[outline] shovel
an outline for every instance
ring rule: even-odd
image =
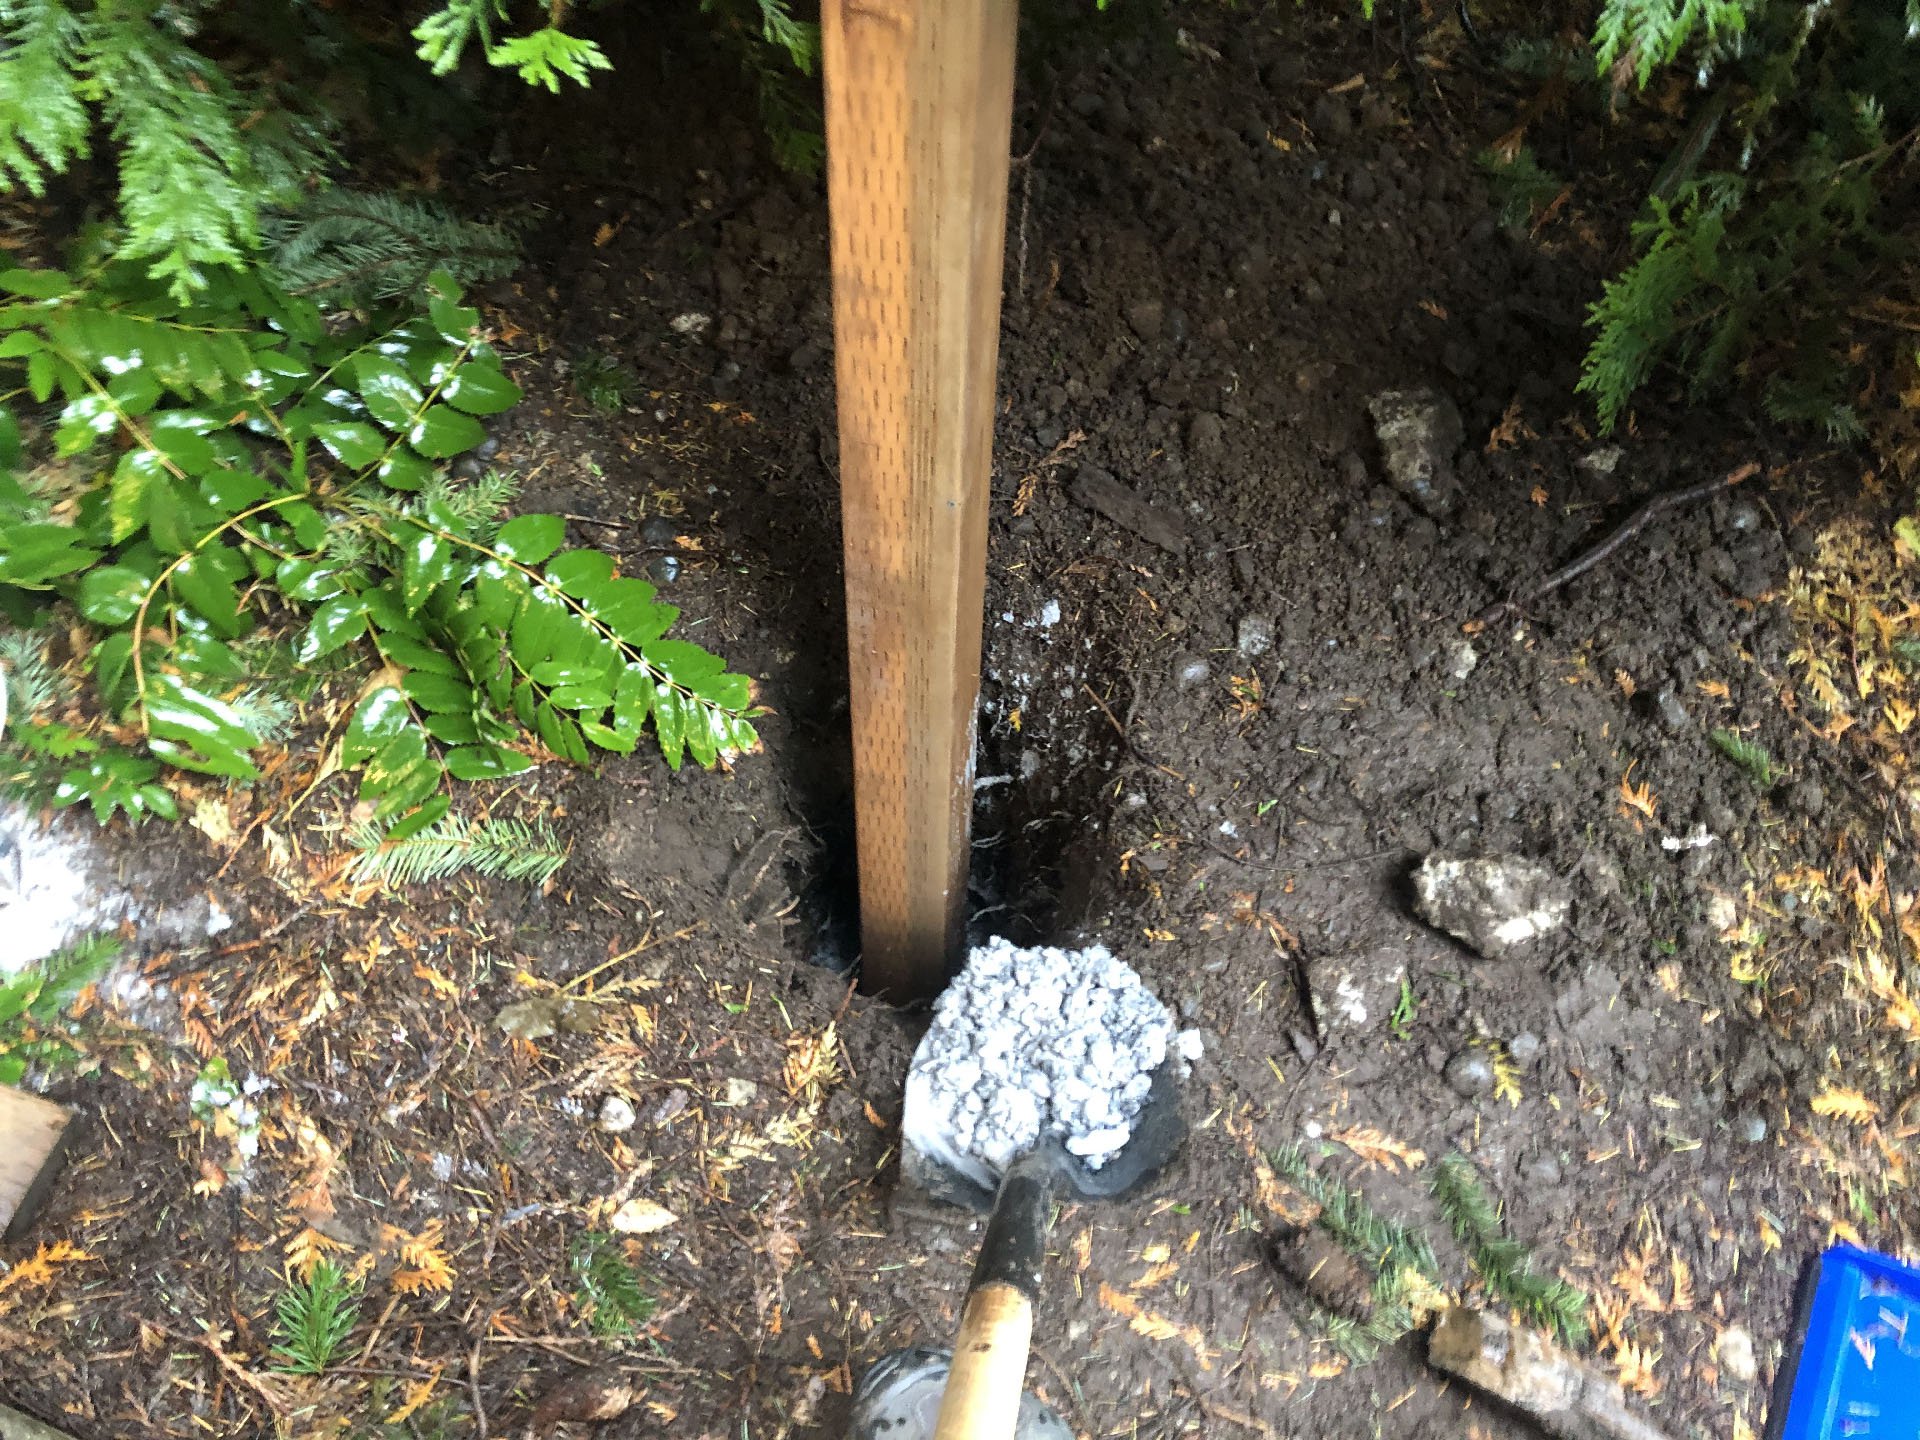
[[[1139,1192],[1155,1179],[1176,1151],[1185,1131],[1170,1065],[1160,1066],[1125,1146],[1096,1170],[1066,1151],[1056,1135],[1013,1162],[993,1190],[981,1161],[960,1155],[927,1125],[926,1099],[909,1076],[903,1125],[902,1183],[989,1216],[965,1302],[954,1354],[918,1347],[884,1356],[863,1378],[855,1398],[853,1440],[1070,1440],[1072,1432],[1057,1415],[1023,1392],[1032,1322],[1055,1198],[1116,1201]]]

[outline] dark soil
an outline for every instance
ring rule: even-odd
[[[1889,843],[1857,763],[1793,714],[1788,571],[1854,474],[1851,460],[1721,415],[1648,412],[1604,446],[1575,394],[1583,306],[1616,256],[1571,219],[1533,236],[1500,227],[1471,161],[1506,101],[1484,75],[1407,82],[1397,39],[1280,10],[1186,16],[1191,34],[1051,54],[1017,115],[985,663],[975,927],[1021,939],[1100,938],[1137,967],[1207,1044],[1186,1091],[1192,1139],[1155,1198],[1062,1214],[1032,1379],[1084,1435],[1526,1435],[1426,1370],[1415,1338],[1357,1369],[1337,1361],[1268,1244],[1288,1205],[1261,1156],[1298,1142],[1403,1222],[1436,1223],[1422,1178],[1360,1157],[1340,1136],[1471,1155],[1539,1265],[1594,1290],[1603,1364],[1641,1356],[1657,1416],[1675,1436],[1760,1428],[1801,1262],[1841,1226],[1890,1249],[1917,1239],[1902,1182],[1906,1137],[1807,1114],[1822,1083],[1865,1087],[1896,1120],[1913,1078],[1869,998],[1841,980],[1852,915],[1783,878],[1867,866]],[[35,1237],[71,1236],[91,1254],[0,1314],[7,1398],[84,1436],[268,1432],[274,1406],[345,1415],[367,1435],[409,1382],[438,1371],[449,1435],[519,1433],[541,1392],[595,1360],[628,1368],[644,1394],[603,1436],[838,1434],[851,1380],[888,1349],[951,1336],[973,1234],[890,1209],[898,1100],[915,1022],[852,994],[847,743],[823,192],[770,169],[738,115],[731,78],[631,53],[605,87],[515,120],[495,192],[548,207],[529,268],[489,309],[530,397],[502,434],[529,508],[565,512],[634,571],[672,555],[684,628],[762,682],[766,753],[712,776],[637,757],[578,774],[550,766],[494,807],[544,806],[564,823],[575,857],[548,895],[470,882],[371,899],[305,870],[268,875],[250,847],[214,888],[247,917],[225,950],[155,960],[188,1004],[172,1037],[110,1046],[111,1076],[62,1082],[85,1137]],[[1566,878],[1572,925],[1513,959],[1483,962],[1413,917],[1409,870],[1433,849],[1534,856]],[[347,1369],[322,1388],[259,1380],[287,1242],[307,1225],[377,1262]],[[660,1304],[644,1343],[614,1350],[581,1325],[567,1268],[572,1238],[636,1195],[678,1216],[633,1246]],[[1429,516],[1385,482],[1366,400],[1414,384],[1444,390],[1465,421],[1458,507]],[[1576,555],[1648,497],[1752,462],[1758,479],[1660,519],[1593,573],[1479,634],[1462,623]],[[272,1079],[261,1157],[244,1177],[186,1115],[195,1048]],[[572,980],[602,997],[600,1029],[518,1046],[492,1025],[502,1005]],[[1110,472],[1186,536],[1178,555],[1075,500],[1080,466]],[[457,1276],[450,1294],[398,1295],[382,1225],[417,1235],[436,1223]],[[631,365],[640,387],[622,413],[598,416],[572,389],[567,368],[597,350]],[[1442,1074],[1475,1041],[1527,1056],[1509,1093],[1462,1097]],[[1307,997],[1337,971],[1374,1000],[1363,1023],[1315,1017]],[[1730,928],[1766,929],[1766,984],[1735,980]],[[351,796],[323,790],[296,839],[320,855]],[[1714,1351],[1728,1325],[1758,1340],[1759,1378],[1730,1375]],[[1714,729],[1739,730],[1772,756],[1763,784],[1715,747]],[[641,1122],[618,1138],[592,1125],[604,1095],[629,1097]],[[320,1200],[307,1124],[337,1151]],[[1439,1226],[1434,1241],[1456,1287],[1474,1278]],[[1669,851],[1699,825],[1714,843]]]

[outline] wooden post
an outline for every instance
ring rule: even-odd
[[[928,997],[943,987],[961,945],[968,859],[1016,25],[1015,0],[823,0],[823,51],[864,987],[898,1001]]]

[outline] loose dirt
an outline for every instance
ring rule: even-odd
[[[1111,946],[1206,1042],[1187,1092],[1191,1143],[1155,1198],[1060,1215],[1032,1377],[1082,1435],[1526,1435],[1426,1370],[1415,1338],[1356,1368],[1329,1349],[1301,1290],[1270,1264],[1267,1238],[1296,1205],[1263,1156],[1293,1142],[1401,1222],[1429,1227],[1452,1286],[1475,1287],[1428,1199],[1420,1159],[1466,1151],[1541,1266],[1589,1289],[1601,1361],[1636,1384],[1674,1435],[1751,1435],[1783,1349],[1797,1266],[1838,1232],[1891,1248],[1916,1240],[1906,1177],[1913,1074],[1890,1000],[1861,978],[1861,926],[1871,919],[1899,984],[1913,866],[1857,737],[1821,736],[1791,599],[1847,535],[1885,526],[1854,459],[1727,415],[1643,407],[1632,431],[1603,441],[1574,392],[1583,305],[1616,259],[1606,215],[1503,228],[1472,163],[1508,97],[1473,66],[1408,78],[1397,37],[1281,10],[1181,13],[1185,39],[1065,40],[1029,65],[1018,116],[994,486],[974,900],[976,933]],[[464,881],[386,898],[347,891],[323,867],[350,794],[323,790],[285,838],[311,857],[273,874],[250,839],[214,885],[238,923],[210,949],[160,952],[147,969],[178,1000],[172,1029],[103,1037],[104,1073],[56,1087],[83,1111],[83,1141],[34,1237],[69,1237],[88,1254],[0,1292],[6,1398],[82,1435],[250,1434],[344,1418],[350,1434],[517,1434],[543,1391],[597,1363],[626,1369],[640,1396],[602,1436],[836,1434],[857,1374],[887,1350],[952,1334],[974,1233],[890,1210],[901,1083],[921,1023],[853,995],[848,766],[823,192],[770,170],[725,74],[652,39],[585,99],[523,101],[488,193],[545,206],[529,267],[487,310],[530,398],[500,432],[528,508],[560,511],[635,571],[670,554],[686,631],[761,680],[766,750],[723,775],[674,774],[646,755],[575,773],[553,764],[485,805],[545,811],[564,827],[574,858],[548,894]],[[1487,962],[1414,919],[1410,872],[1432,850],[1534,857],[1573,894],[1567,929]],[[265,1351],[290,1242],[366,1264],[362,1324],[337,1375],[318,1387],[272,1374]],[[639,1196],[675,1218],[626,1244],[659,1305],[636,1344],[603,1344],[583,1321],[569,1264],[578,1236]],[[1437,386],[1461,414],[1457,501],[1432,515],[1387,484],[1367,401],[1407,386]],[[1647,497],[1752,463],[1754,480],[1665,516],[1593,572],[1484,630],[1462,626],[1581,552]],[[272,1080],[253,1164],[189,1119],[185,1087],[209,1055]],[[560,989],[596,1001],[594,1031],[516,1044],[492,1025],[502,1005]],[[620,357],[640,383],[621,414],[595,415],[567,378],[589,350]],[[1335,974],[1378,1002],[1330,1022],[1307,1002]],[[1758,1341],[1758,1376],[1730,1373],[1715,1347],[1731,1326]],[[1764,748],[1765,776],[1729,760],[1716,730]],[[1455,1089],[1463,1051],[1488,1056],[1485,1094]],[[595,1128],[607,1094],[634,1104],[634,1130]],[[421,1242],[451,1270],[450,1290],[422,1283]],[[1809,1096],[1845,1091],[1863,1106],[1816,1113]]]

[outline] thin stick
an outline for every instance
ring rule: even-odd
[[[1657,514],[1741,483],[1760,471],[1756,462],[1749,462],[1723,477],[1679,490],[1658,495],[1645,502],[1608,536],[1566,566],[1554,572],[1518,598],[1498,603],[1482,611],[1470,624],[1471,629],[1481,629],[1519,611],[1542,596],[1569,583],[1601,563],[1642,530]]]

